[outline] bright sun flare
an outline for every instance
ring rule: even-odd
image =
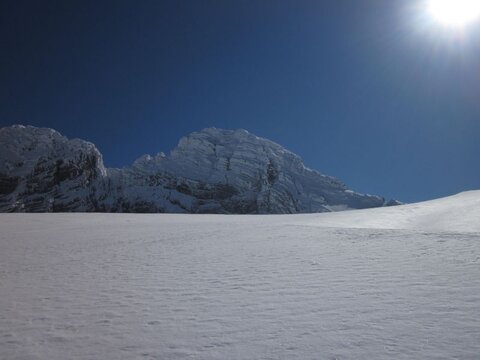
[[[429,11],[434,18],[445,25],[455,27],[460,27],[472,22],[480,17],[480,0],[429,0],[428,5]]]

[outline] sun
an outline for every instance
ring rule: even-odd
[[[439,22],[447,26],[454,27],[463,27],[480,18],[480,0],[428,0],[428,9],[431,15]]]

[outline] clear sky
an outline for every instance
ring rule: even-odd
[[[170,152],[182,135],[211,126],[230,129],[242,128],[277,142],[301,156],[308,166],[341,179],[354,190],[392,197],[408,202],[438,197],[480,187],[480,26],[477,22],[463,29],[445,28],[427,16],[421,0],[247,0],[38,1],[4,0],[0,2],[0,127],[17,123],[54,128],[69,137],[78,137],[94,142],[102,153],[107,166],[125,166],[144,153]]]

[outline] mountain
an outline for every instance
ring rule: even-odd
[[[54,130],[17,125],[0,129],[0,212],[47,212],[70,211],[94,211],[97,206],[97,186],[101,186],[106,178],[106,170],[103,165],[101,154],[93,144],[79,139],[69,140]]]
[[[181,139],[169,156],[161,153],[155,156],[145,155],[136,160],[131,167],[116,169],[105,168],[100,153],[94,144],[78,139],[69,140],[53,129],[16,125],[0,129],[0,212],[162,212],[185,213],[229,213],[248,214],[329,212],[339,210],[368,208],[399,204],[395,201],[386,202],[382,197],[357,193],[349,189],[339,180],[305,167],[300,157],[273,142],[256,136],[244,130],[233,131],[210,128],[195,132]]]

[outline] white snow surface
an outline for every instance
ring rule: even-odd
[[[459,232],[480,232],[480,190],[463,192],[453,196],[417,203],[394,207],[332,213],[319,217],[314,215],[310,216],[306,215],[302,217],[302,224],[308,224],[314,226],[331,227],[364,228],[391,229],[420,229],[426,231]]]
[[[153,214],[0,214],[0,359],[391,359],[478,359],[480,352],[480,191],[473,191],[443,199],[398,207],[310,215],[260,215],[250,216]]]

